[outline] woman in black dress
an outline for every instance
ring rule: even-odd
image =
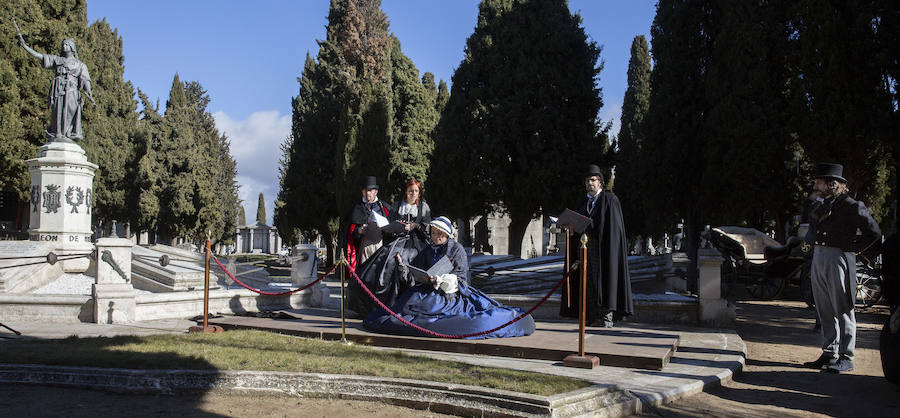
[[[414,284],[397,269],[396,255],[400,254],[404,259],[411,260],[428,242],[425,228],[431,220],[431,210],[422,197],[423,189],[420,182],[411,179],[406,185],[402,199],[394,203],[390,212],[391,230],[398,231],[392,234],[385,234],[385,244],[361,265],[357,269],[356,273],[372,293],[388,306],[392,305],[398,296]],[[361,316],[365,316],[378,306],[365,291],[361,288],[356,280],[350,280],[347,307]]]

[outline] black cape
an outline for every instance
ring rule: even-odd
[[[587,252],[588,260],[586,309],[587,323],[597,319],[606,311],[613,311],[614,320],[618,320],[634,313],[627,253],[627,243],[620,203],[614,194],[607,192],[601,192],[591,214],[587,210],[587,198],[582,199],[573,210],[592,219],[594,223],[584,231],[588,235]],[[578,318],[580,306],[580,291],[581,265],[563,285],[560,312],[560,316]],[[581,259],[580,235],[573,235],[568,250],[572,261]]]
[[[358,202],[353,205],[346,216],[347,222],[341,228],[338,235],[338,249],[344,251],[349,266],[353,271],[359,267],[357,261],[358,257],[360,237],[358,229],[362,226],[368,223],[369,216],[373,211],[387,218],[391,217],[391,211],[385,204],[378,200],[373,210],[368,209],[366,203]]]

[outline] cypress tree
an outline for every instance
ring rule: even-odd
[[[685,221],[685,244],[690,259],[696,261],[706,202],[699,201],[704,183],[708,158],[706,151],[708,136],[702,131],[711,105],[706,95],[707,69],[717,29],[716,10],[710,1],[696,0],[660,0],[651,30],[654,65],[651,74],[650,106],[645,120],[647,138],[643,149],[654,150],[646,153],[648,166],[663,174],[652,177],[645,191],[646,211],[655,215],[646,218],[648,230],[654,235],[660,235],[680,219]],[[688,277],[697,277],[697,264],[690,263]]]
[[[298,96],[292,100],[292,132],[283,144],[279,170],[280,188],[275,205],[274,222],[285,242],[296,242],[301,235],[321,234],[325,237],[330,262],[334,254],[341,214],[360,198],[359,192],[364,175],[378,176],[382,200],[390,200],[394,183],[401,183],[410,177],[425,179],[431,143],[431,135],[438,113],[411,60],[403,54],[398,41],[388,34],[387,18],[381,10],[379,0],[331,0],[325,41],[319,41],[320,48],[315,61],[307,53]]]
[[[793,48],[788,36],[790,13],[784,2],[750,1],[728,7],[721,7],[717,13],[721,21],[706,67],[706,96],[711,104],[702,128],[706,141],[707,163],[697,203],[707,206],[705,222],[715,224],[742,224],[766,231],[775,230],[783,240],[783,226],[795,213],[806,178],[799,176],[795,154],[803,153],[797,138],[798,126],[789,113],[799,91],[788,62]]]
[[[244,225],[243,210],[239,196],[239,185],[236,180],[237,172],[237,164],[230,152],[230,139],[223,133],[219,138],[216,159],[217,174],[215,186],[216,194],[219,198],[223,222],[222,228],[218,240],[223,243],[228,244],[233,242],[236,229],[239,225]]]
[[[30,177],[25,160],[37,157],[38,147],[45,143],[45,132],[49,119],[47,104],[47,94],[54,75],[50,70],[42,68],[40,62],[31,56],[19,45],[17,37],[7,31],[8,36],[0,37],[0,91],[0,190],[17,192],[22,201],[30,200]],[[54,0],[39,1],[33,0],[23,0],[11,2],[0,2],[0,16],[4,16],[4,27],[8,30],[13,30],[11,19],[15,18],[27,44],[37,52],[59,55],[61,42],[66,38],[74,38],[79,52],[86,45],[85,34],[87,27],[86,5],[84,1]],[[94,110],[90,106],[84,106],[83,116],[89,117]]]
[[[81,143],[89,160],[99,165],[92,190],[94,223],[105,223],[114,220],[131,222],[136,204],[128,198],[134,195],[137,161],[134,146],[137,129],[137,103],[134,99],[135,92],[131,83],[124,80],[124,57],[122,51],[122,38],[104,19],[90,25],[85,36],[86,44],[79,52],[80,56],[87,64],[92,78],[93,95],[98,107],[91,112],[85,112],[84,123],[85,138]],[[85,107],[91,107],[87,101]]]
[[[882,2],[874,0],[855,1],[848,4],[819,0],[805,0],[800,2],[798,15],[793,23],[797,28],[800,57],[799,67],[807,100],[803,115],[803,128],[801,138],[811,161],[828,161],[841,163],[851,191],[856,198],[864,201],[876,220],[886,219],[889,206],[886,201],[890,193],[888,182],[891,174],[891,144],[896,144],[896,89],[892,92],[890,88],[891,81],[896,87],[896,78],[890,80],[886,75],[886,64],[896,66],[896,45],[891,46],[879,43],[879,36],[894,30],[889,24],[896,22],[896,2]]]
[[[334,188],[335,176],[337,129],[338,119],[343,107],[332,93],[339,87],[334,85],[329,62],[324,59],[319,65],[307,54],[303,74],[298,80],[300,87],[298,96],[292,99],[292,132],[282,145],[283,156],[280,161],[279,173],[280,189],[275,205],[274,222],[285,242],[297,243],[301,234],[311,235],[317,232],[324,236],[330,263],[333,257],[338,227],[338,213]]]
[[[455,216],[468,217],[501,207],[511,216],[509,251],[518,255],[526,226],[535,216],[545,213],[556,214],[583,189],[581,176],[571,168],[596,163],[609,167],[607,130],[599,127],[597,115],[602,105],[601,92],[595,81],[603,67],[599,62],[601,48],[586,37],[579,14],[570,14],[566,1],[484,0],[479,7],[478,24],[466,43],[466,56],[453,75],[452,91],[436,134],[435,155],[430,180],[436,205]]]
[[[157,235],[158,239],[172,242],[180,236],[201,241],[209,232],[213,241],[228,243],[234,232],[237,201],[236,164],[230,154],[230,145],[227,137],[218,133],[211,114],[206,110],[210,99],[203,87],[195,81],[184,84],[176,73],[173,80],[165,115],[160,115],[143,93],[139,92],[143,106],[142,128],[145,133],[135,146],[141,156],[138,165],[137,184],[139,188],[138,197],[138,224]]]
[[[151,235],[150,242],[156,242],[156,231],[160,215],[161,199],[165,178],[165,169],[163,165],[164,154],[163,145],[163,118],[158,109],[158,105],[154,105],[142,91],[138,88],[138,95],[142,103],[141,117],[138,130],[140,134],[135,140],[135,152],[139,156],[136,177],[136,184],[135,193],[138,207],[134,219],[134,223],[138,230],[146,231]]]
[[[618,152],[616,160],[616,193],[621,202],[626,230],[630,237],[641,235],[646,236],[647,231],[643,224],[648,215],[643,207],[645,182],[656,173],[645,165],[644,147],[645,133],[644,119],[649,107],[650,91],[650,76],[651,68],[649,48],[644,35],[638,35],[633,39],[628,69],[628,84],[623,101],[620,130],[618,136]]]
[[[438,117],[435,103],[437,91],[431,74],[427,72],[420,82],[419,73],[412,61],[402,53],[400,42],[394,37],[392,44],[391,58],[392,78],[392,102],[395,113],[390,151],[391,173],[388,184],[400,186],[410,179],[416,179],[423,183],[427,178],[427,172],[434,145],[432,136]],[[392,194],[399,192],[399,186],[386,190],[391,192],[383,198],[393,198]]]
[[[256,219],[257,223],[262,224],[266,224],[266,213],[265,202],[263,193],[259,193],[258,198],[257,212]]]

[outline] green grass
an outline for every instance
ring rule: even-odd
[[[410,355],[401,352],[377,350],[366,346],[341,344],[337,342],[295,337],[254,330],[243,330],[214,334],[157,335],[144,337],[80,338],[76,337],[54,340],[0,340],[0,363],[139,369],[236,370],[282,371],[359,375],[414,379],[479,386],[547,396],[590,386],[589,382],[564,377],[504,369],[483,367]]]

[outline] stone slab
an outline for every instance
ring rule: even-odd
[[[320,397],[376,401],[445,414],[464,416],[618,416],[639,412],[639,401],[634,395],[610,385],[596,385],[562,394],[544,396],[465,385],[396,378],[308,373],[250,371],[162,370],[145,370],[0,364],[0,382],[98,389],[121,393],[166,394],[170,395],[207,392],[268,393],[304,397]]]
[[[401,336],[372,333],[364,329],[360,320],[349,319],[345,321],[346,336],[348,340],[368,345],[472,354],[559,361],[578,350],[579,337],[577,324],[570,322],[539,322],[535,333],[525,337],[478,340],[464,340]],[[591,327],[586,330],[585,343],[585,353],[599,357],[601,365],[652,370],[663,370],[677,349],[679,338],[677,334],[634,328],[622,328],[604,329]],[[340,340],[342,336],[339,312],[323,309],[303,309],[293,311],[303,319],[296,320],[230,316],[213,319],[208,322],[229,329],[260,329],[280,333],[332,340]]]

